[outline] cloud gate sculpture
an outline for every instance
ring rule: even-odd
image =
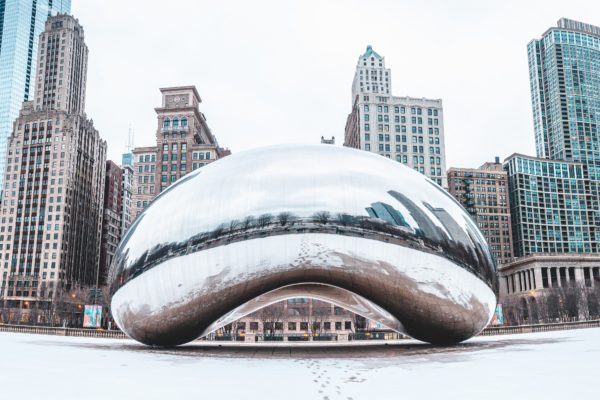
[[[329,145],[283,145],[252,150],[230,156],[190,173],[160,194],[134,223],[119,245],[110,273],[112,315],[119,327],[130,337],[148,345],[171,346],[185,343],[214,331],[266,305],[291,297],[310,297],[328,301],[417,339],[436,344],[452,344],[469,338],[480,332],[490,321],[496,304],[497,282],[495,266],[485,239],[464,209],[445,191],[423,175],[399,163],[373,153]]]

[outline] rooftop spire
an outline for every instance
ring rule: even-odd
[[[367,45],[367,47],[366,51],[363,56],[363,58],[367,58],[373,56],[380,59],[382,58],[378,53],[374,51],[371,45]]]

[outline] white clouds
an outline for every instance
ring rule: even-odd
[[[448,166],[476,166],[496,155],[506,156],[513,152],[535,153],[531,113],[526,47],[528,41],[539,36],[562,16],[597,24],[590,16],[598,15],[600,7],[587,1],[486,1],[313,1],[199,1],[185,0],[155,1],[129,1],[107,0],[101,2],[73,0],[73,12],[84,27],[90,52],[88,77],[87,112],[109,144],[109,157],[118,161],[126,143],[128,127],[134,125],[137,146],[153,144],[156,125],[154,108],[160,105],[159,87],[189,84],[196,85],[203,100],[201,108],[221,145],[230,147],[235,152],[262,145],[289,142],[318,142],[321,136],[335,135],[340,143],[351,103],[350,92],[356,60],[368,43],[386,57],[386,65],[393,70],[393,94],[439,98],[444,100]]]

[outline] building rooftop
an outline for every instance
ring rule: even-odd
[[[585,23],[574,20],[568,19],[563,17],[557,21],[557,27],[560,28],[583,32],[595,35],[600,37],[600,27]]]
[[[363,55],[362,57],[364,58],[368,58],[372,56],[373,56],[379,59],[381,59],[384,57],[381,57],[378,53],[374,51],[371,45],[368,45],[366,51]]]

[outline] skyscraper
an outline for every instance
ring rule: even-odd
[[[18,117],[21,104],[25,101],[30,100],[35,90],[35,82],[31,81],[37,61],[39,35],[43,31],[47,17],[59,13],[70,13],[71,5],[71,0],[0,0],[0,188],[2,188],[4,179],[7,140],[11,133],[14,120]]]
[[[528,45],[529,70],[537,156],[548,159],[581,162],[586,164],[591,178],[600,180],[600,134],[598,125],[600,121],[600,27],[563,18],[558,21],[557,26],[549,29],[543,34],[541,39],[532,40]]]
[[[0,297],[6,308],[47,308],[50,301],[71,289],[94,284],[98,281],[106,153],[106,144],[84,112],[88,49],[84,41],[84,30],[75,18],[67,15],[48,17],[44,32],[40,35],[37,76],[37,88],[34,100],[24,102],[18,118],[14,123],[7,150],[5,183],[1,211],[0,238]]]
[[[181,87],[161,88],[162,98],[162,106],[156,108],[157,120],[156,146],[134,148],[134,164],[133,220],[137,217],[155,197],[178,179],[190,172],[220,158],[230,154],[229,150],[221,148],[208,126],[204,115],[199,111],[200,97],[194,85]]]
[[[443,187],[447,186],[446,178],[443,115],[442,100],[434,99],[392,96],[391,71],[385,67],[385,58],[368,46],[366,52],[358,58],[352,89],[352,111],[347,118],[344,145],[376,153],[403,163],[424,174]]]
[[[505,167],[508,173],[515,256],[524,256],[536,253],[592,253],[600,250],[600,133],[598,129],[600,118],[600,27],[562,18],[542,35],[541,39],[532,40],[528,45],[529,69],[537,158],[519,155],[513,155],[506,160]]]

